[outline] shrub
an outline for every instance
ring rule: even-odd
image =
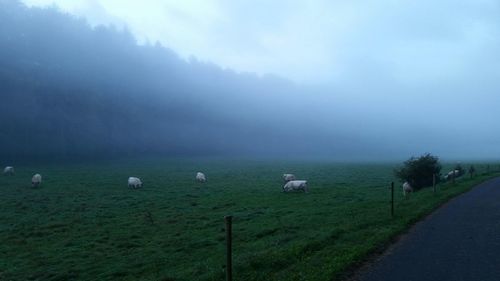
[[[438,157],[432,155],[428,153],[419,157],[411,157],[409,160],[405,161],[403,167],[394,171],[396,177],[403,181],[408,181],[412,187],[416,190],[423,188],[423,187],[432,186],[433,180],[433,175],[436,174],[436,183],[439,181],[441,168]]]
[[[472,178],[475,173],[475,168],[472,164],[469,169],[469,173],[471,177]]]
[[[457,164],[454,169],[454,170],[458,170],[458,175],[456,175],[457,177],[460,176],[464,175],[466,171],[465,170],[461,165],[462,164]]]

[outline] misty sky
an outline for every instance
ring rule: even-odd
[[[322,0],[302,1],[296,0],[254,1],[212,0],[154,0],[134,1],[112,0],[23,0],[29,5],[47,5],[54,3],[66,11],[87,18],[93,24],[114,24],[118,26],[126,25],[141,40],[159,41],[184,57],[192,56],[240,71],[277,74],[299,82],[318,83],[343,82],[347,79],[362,79],[366,76],[384,74],[384,78],[407,83],[418,83],[446,79],[459,79],[485,71],[498,77],[498,69],[487,65],[493,60],[498,60],[500,12],[500,3],[494,0],[396,1],[383,0],[371,1],[338,1]]]
[[[186,59],[190,56],[241,72],[270,73],[315,87],[321,95],[315,101],[323,106],[314,112],[330,121],[329,107],[338,111],[345,110],[344,117],[359,120],[352,125],[352,134],[367,139],[373,138],[382,143],[408,144],[408,154],[416,154],[427,151],[459,156],[461,155],[491,157],[493,152],[500,153],[500,135],[495,130],[499,118],[500,44],[500,2],[493,0],[396,1],[392,0],[362,1],[296,0],[254,1],[212,0],[152,0],[134,1],[112,0],[22,0],[27,4],[41,6],[55,4],[65,11],[88,19],[91,24],[113,24],[119,27],[127,26],[141,43],[159,41]],[[434,138],[415,138],[416,135],[430,135]],[[445,138],[449,144],[435,144]]]

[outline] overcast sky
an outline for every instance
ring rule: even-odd
[[[498,67],[489,65],[494,60],[498,60],[500,11],[499,0],[450,0],[436,1],[426,0],[412,1],[378,0],[374,1],[290,0],[149,0],[135,1],[113,0],[22,0],[29,5],[49,5],[54,3],[67,12],[86,17],[93,24],[105,24],[126,25],[141,40],[159,41],[186,58],[192,56],[240,71],[277,74],[298,82],[315,83],[341,83],[351,79],[364,79],[367,75],[373,79],[388,79],[404,83],[415,83],[461,79],[470,75],[475,76],[484,71],[488,75],[498,76]]]

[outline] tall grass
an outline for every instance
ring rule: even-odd
[[[325,280],[340,279],[349,268],[386,243],[444,202],[496,174],[481,174],[486,168],[475,165],[480,174],[473,179],[461,178],[455,185],[440,184],[436,195],[428,188],[413,194],[405,201],[399,183],[396,189],[395,217],[391,219],[389,201],[390,197],[389,182],[394,181],[393,174],[394,165],[360,164],[326,164],[282,162],[184,161],[152,161],[83,165],[16,167],[16,176],[0,176],[0,280],[224,280],[224,230],[223,215],[233,215],[234,276],[236,280]],[[309,181],[310,193],[282,193],[280,175],[285,172],[295,173],[298,177]],[[144,188],[136,190],[127,189],[127,176],[138,176],[143,180]],[[34,189],[30,187],[31,174],[40,172],[44,178],[42,187]],[[193,180],[198,169],[206,173],[208,182],[202,185]]]

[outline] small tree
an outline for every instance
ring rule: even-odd
[[[436,174],[436,183],[439,181],[441,168],[438,157],[432,155],[428,153],[418,157],[412,157],[408,160],[404,162],[404,166],[401,168],[394,171],[396,176],[402,181],[408,181],[412,187],[416,190],[423,188],[423,187],[432,186],[433,182],[433,175]]]
[[[469,169],[469,173],[471,178],[473,178],[473,176],[475,172],[475,168],[472,164]]]
[[[457,177],[464,175],[466,171],[465,170],[461,165],[459,162],[455,167],[455,168],[453,169],[459,171],[457,172],[459,173],[454,176]]]

